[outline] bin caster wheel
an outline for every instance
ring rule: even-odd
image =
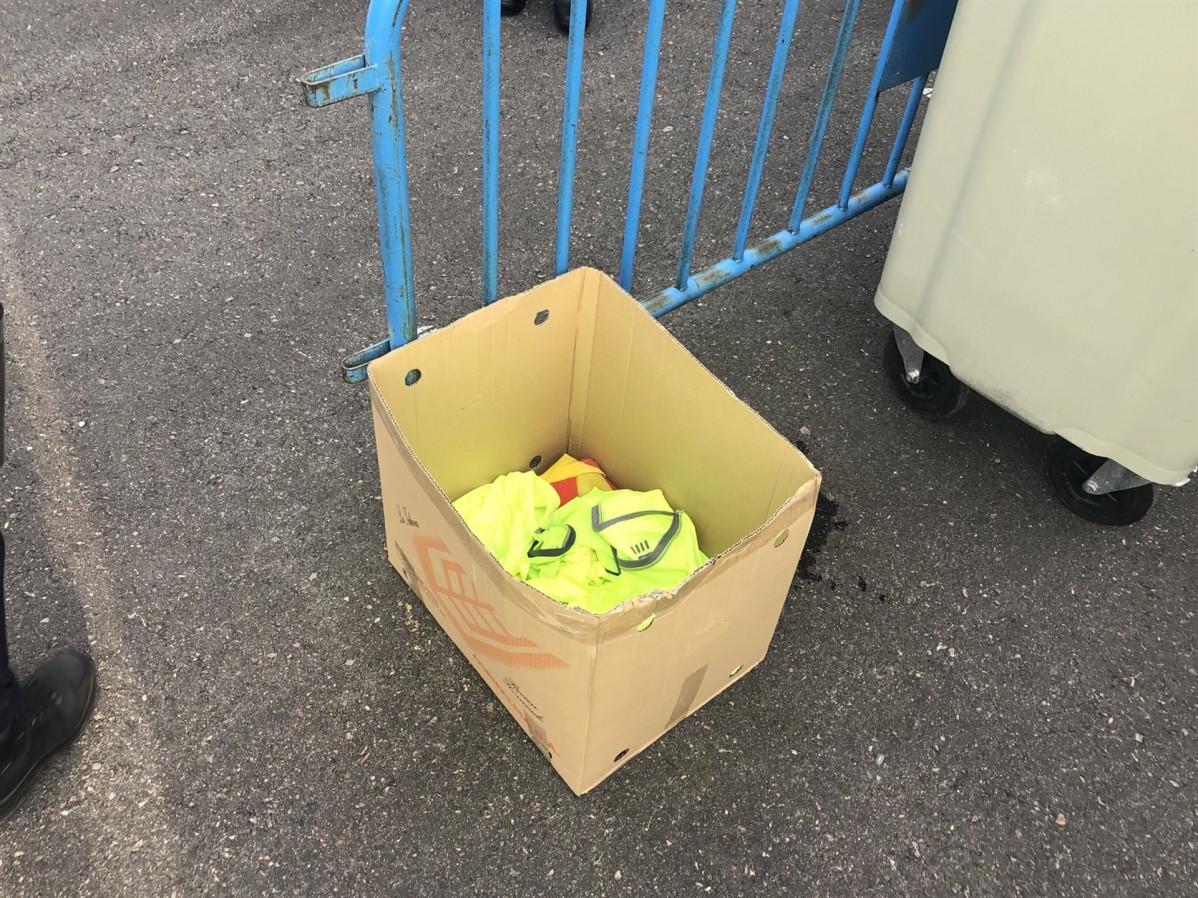
[[[924,354],[919,381],[912,383],[907,377],[902,357],[893,331],[888,337],[883,354],[883,366],[894,390],[900,400],[918,415],[930,420],[944,420],[957,413],[964,406],[970,395],[970,389],[954,376],[947,365],[930,355]]]
[[[1082,486],[1107,460],[1090,454],[1058,436],[1047,450],[1044,469],[1046,478],[1059,501],[1072,512],[1091,522],[1111,526],[1126,526],[1141,520],[1148,512],[1154,502],[1154,489],[1151,483],[1100,495],[1090,495]]]
[[[554,0],[553,9],[556,24],[561,32],[568,34],[570,25],[571,7],[571,0]],[[586,9],[584,30],[589,28],[592,18],[592,13],[596,0],[588,0]]]

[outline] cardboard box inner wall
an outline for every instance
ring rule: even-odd
[[[525,293],[502,301],[389,354],[369,367],[389,553],[392,563],[575,792],[585,792],[763,659],[814,514],[820,476],[807,459],[717,380],[615,283],[598,271],[580,269]],[[639,597],[600,617],[561,605],[505,573],[449,504],[467,491],[512,470],[544,470],[563,453],[595,458],[617,486],[641,490],[660,488],[673,506],[690,514],[709,561],[676,590]]]

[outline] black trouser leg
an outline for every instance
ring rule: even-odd
[[[3,736],[16,715],[18,707],[19,685],[9,665],[9,659],[4,607],[5,602],[4,591],[4,563],[5,549],[2,531],[0,533],[0,736]]]

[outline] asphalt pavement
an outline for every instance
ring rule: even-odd
[[[6,0],[0,30],[0,266],[8,355],[8,461],[2,472],[9,626],[19,675],[59,646],[88,647],[98,661],[101,694],[80,741],[49,763],[18,814],[0,826],[0,895],[30,895],[958,895],[1193,896],[1198,875],[1195,489],[1163,490],[1146,520],[1124,530],[1089,526],[1056,504],[1040,474],[1046,438],[978,396],[951,423],[927,424],[896,402],[879,367],[886,326],[872,305],[898,203],[873,211],[663,319],[678,339],[823,470],[825,499],[766,662],[587,795],[575,798],[387,563],[367,391],[338,380],[338,361],[384,335],[365,101],[308,110],[295,80],[309,69],[361,52],[364,1]],[[479,6],[475,0],[414,1],[404,39],[420,323],[442,326],[477,306],[480,278]],[[504,21],[501,292],[514,293],[550,276],[565,43],[544,0],[531,0],[524,16]],[[618,266],[646,0],[599,0],[588,43],[573,263]],[[635,294],[648,298],[672,279],[718,8],[716,0],[670,2]],[[751,3],[739,10],[697,253],[700,263],[724,256],[732,235],[778,19],[778,4]],[[842,5],[834,0],[804,3],[753,233],[764,237],[787,216]],[[853,134],[888,3],[866,1],[815,189],[829,203]],[[903,99],[886,97],[863,175],[879,172]]]

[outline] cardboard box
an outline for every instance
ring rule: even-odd
[[[577,795],[586,792],[761,661],[772,637],[814,514],[821,476],[804,456],[740,401],[612,280],[596,270],[581,269],[483,309],[377,360],[369,371],[390,561]],[[561,605],[505,572],[455,512],[450,501],[510,470],[545,469],[567,451],[577,457],[594,457],[618,486],[643,490],[661,488],[673,506],[690,514],[709,562],[672,592],[642,596],[600,617]]]

